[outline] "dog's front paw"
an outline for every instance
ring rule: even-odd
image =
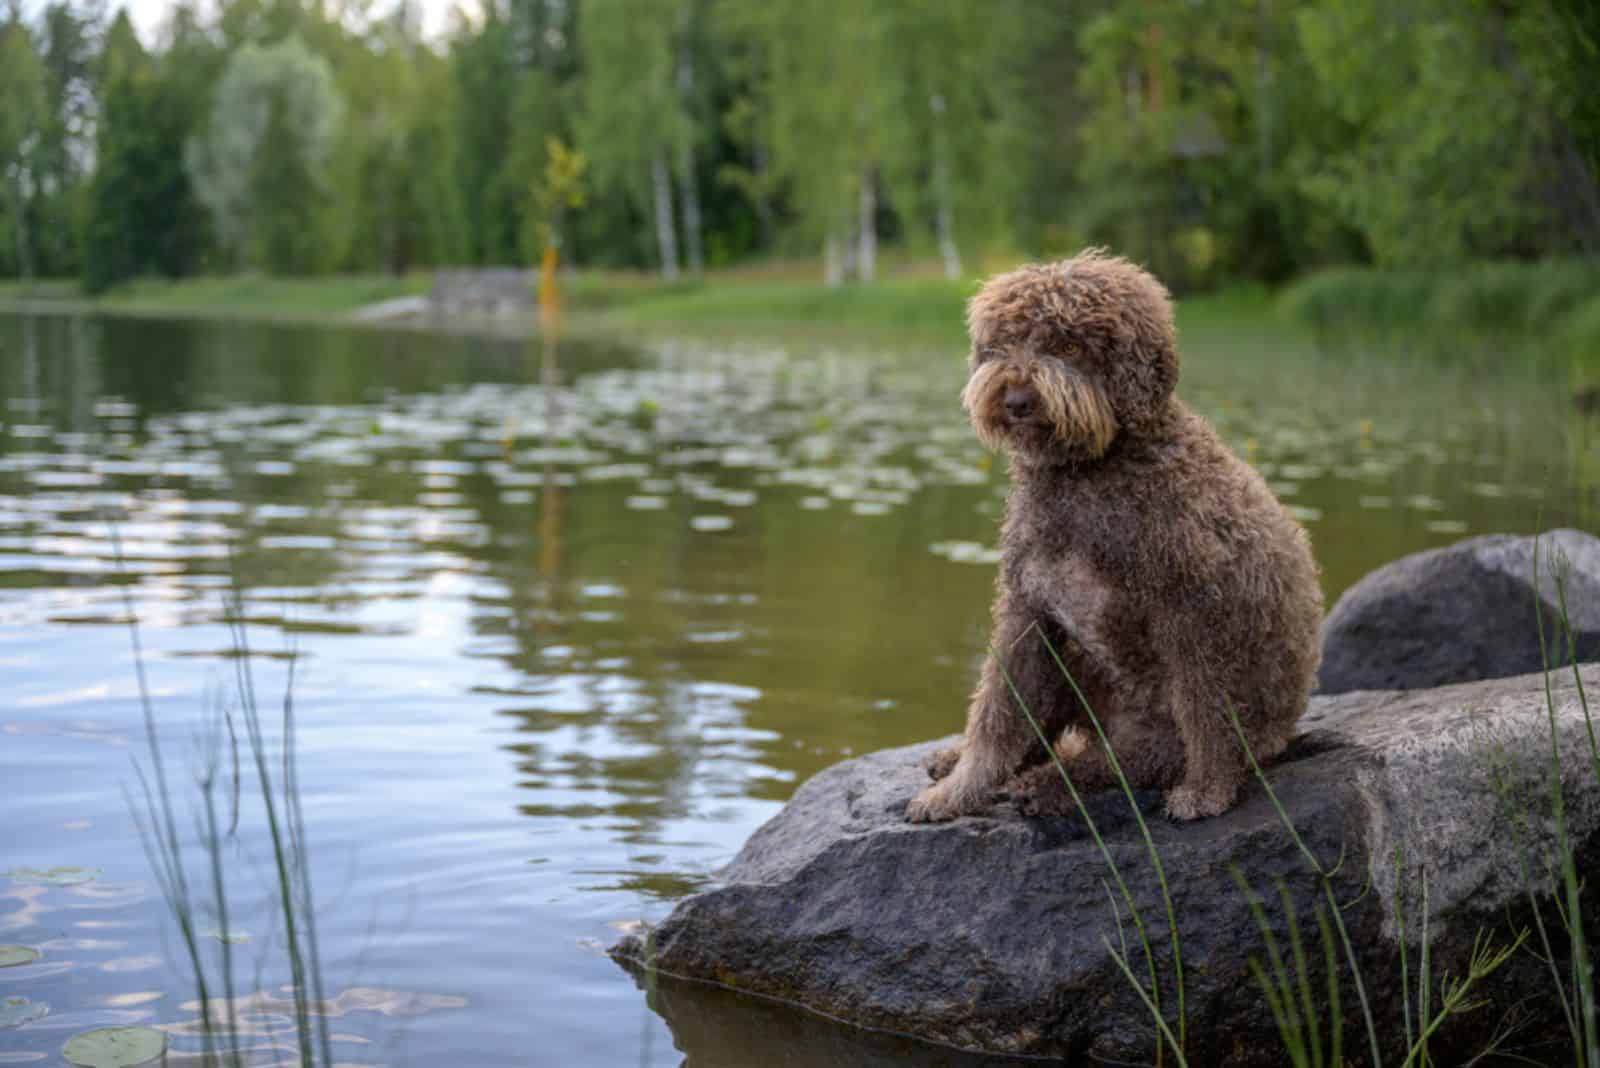
[[[909,822],[918,823],[947,822],[963,814],[962,797],[949,788],[950,780],[946,780],[928,788],[911,800],[907,805],[906,817]]]
[[[962,744],[958,743],[936,751],[925,760],[924,766],[930,778],[937,782],[946,778],[954,769],[960,758],[962,751]]]
[[[1166,793],[1166,813],[1169,818],[1181,821],[1187,821],[1219,815],[1232,806],[1236,792],[1236,788],[1203,788],[1187,785],[1179,785]]]

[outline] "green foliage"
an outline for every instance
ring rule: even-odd
[[[897,119],[895,74],[903,77],[906,67],[891,61],[892,50],[908,42],[889,37],[899,4],[867,5],[834,0],[820,5],[767,4],[757,0],[730,0],[720,9],[724,30],[747,54],[749,109],[744,131],[747,149],[760,169],[752,175],[770,191],[780,191],[790,217],[789,238],[812,250],[827,241],[841,247],[849,243],[857,226],[862,184],[875,182],[890,156],[890,127]],[[916,111],[926,113],[926,101]]]
[[[45,72],[28,29],[14,13],[0,27],[0,188],[5,208],[4,236],[9,238],[0,254],[9,258],[11,272],[25,278],[36,274],[34,246],[36,234],[31,215],[40,140],[37,133],[49,119]]]
[[[528,264],[552,221],[539,200],[553,138],[588,161],[586,206],[559,219],[563,261],[592,267],[690,269],[785,254],[827,264],[831,280],[870,276],[882,243],[890,260],[938,258],[951,279],[977,262],[1064,255],[1098,242],[1143,261],[1181,292],[1247,279],[1274,284],[1329,266],[1374,263],[1388,270],[1453,270],[1480,260],[1525,261],[1600,254],[1600,97],[1591,88],[1600,53],[1600,10],[1584,0],[1254,0],[1094,0],[1065,10],[1052,0],[1013,0],[1001,5],[740,0],[490,0],[434,39],[422,36],[411,5],[383,17],[342,15],[302,0],[225,0],[214,9],[178,2],[156,47],[83,0],[50,0],[24,20],[14,5],[0,29],[0,276],[79,274],[92,291],[132,276],[242,269],[403,273],[435,264]],[[1470,314],[1499,298],[1487,290],[1465,299]]]
[[[553,135],[546,140],[543,171],[531,184],[532,205],[527,217],[523,242],[524,256],[531,263],[545,247],[560,247],[562,222],[565,212],[582,207],[586,203],[588,161],[581,152],[570,149]]]
[[[1402,340],[1454,361],[1470,359],[1485,363],[1529,363],[1556,370],[1575,369],[1581,377],[1591,377],[1600,364],[1600,262],[1568,259],[1532,263],[1487,262],[1443,270],[1343,268],[1319,272],[1288,288],[1281,301],[1288,315],[1314,328],[1324,340],[1339,346]]]
[[[125,13],[119,13],[106,37],[99,64],[104,93],[95,146],[97,165],[86,191],[82,236],[82,277],[85,290],[95,294],[119,282],[143,274],[181,275],[193,269],[204,239],[203,220],[182,161],[187,122],[194,109],[180,86],[144,51]]]
[[[1309,8],[1299,17],[1300,37],[1328,109],[1353,127],[1352,144],[1306,169],[1306,191],[1360,231],[1380,265],[1430,265],[1523,252],[1538,246],[1561,248],[1557,235],[1544,231],[1553,222],[1542,194],[1557,105],[1551,82],[1524,64],[1539,50],[1539,26],[1550,14],[1543,3],[1513,6],[1433,0],[1348,0],[1323,8]]]
[[[681,135],[685,118],[675,83],[675,6],[644,0],[588,0],[580,30],[581,54],[584,70],[579,146],[592,163],[596,182],[635,195],[646,188],[648,167],[655,154],[667,152]]]
[[[217,87],[209,122],[202,136],[190,142],[186,163],[200,201],[210,210],[219,241],[244,264],[262,266],[281,273],[316,271],[332,257],[317,237],[329,206],[330,163],[345,108],[327,60],[312,53],[297,37],[270,46],[244,45],[230,60]]]

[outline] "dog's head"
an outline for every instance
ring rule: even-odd
[[[1175,386],[1179,367],[1171,303],[1165,288],[1148,273],[1128,261],[1091,249],[1072,259],[1048,265],[1031,265],[991,278],[968,305],[971,375],[961,399],[983,443],[1025,456],[1058,455],[1078,461],[1098,459],[1120,434],[1140,434],[1158,421]]]

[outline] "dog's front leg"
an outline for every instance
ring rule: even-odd
[[[992,793],[1017,771],[1038,741],[1012,690],[1013,683],[1032,714],[1049,730],[1055,718],[1049,711],[1052,672],[1058,672],[1031,618],[1003,594],[995,609],[995,644],[983,667],[979,683],[969,706],[966,730],[958,759],[948,774],[908,803],[907,818],[913,822],[939,822],[980,811],[989,805]],[[996,654],[1004,659],[1004,671],[995,661]]]
[[[1169,817],[1178,820],[1190,820],[1218,815],[1232,806],[1248,773],[1245,757],[1233,727],[1229,702],[1197,679],[1180,670],[1174,670],[1169,688],[1168,707],[1183,745],[1184,767],[1182,778],[1166,795],[1166,810]]]

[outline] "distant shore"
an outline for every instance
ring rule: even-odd
[[[1329,352],[1380,348],[1397,355],[1498,368],[1519,367],[1585,384],[1600,381],[1600,263],[1579,260],[1523,264],[1481,264],[1439,272],[1393,272],[1370,268],[1342,268],[1319,272],[1275,292],[1255,285],[1189,296],[1178,301],[1181,328],[1220,327],[1312,332]],[[965,304],[981,276],[950,279],[911,263],[876,281],[827,287],[814,263],[782,261],[708,272],[700,277],[669,280],[641,272],[579,270],[562,274],[562,321],[574,329],[714,326],[812,328],[848,333],[901,334],[960,342]],[[517,336],[537,332],[535,311],[501,316],[375,317],[362,311],[425,296],[433,282],[429,271],[397,275],[332,275],[311,277],[209,276],[175,280],[138,280],[91,299],[72,280],[0,281],[0,311],[319,323],[480,331]]]

